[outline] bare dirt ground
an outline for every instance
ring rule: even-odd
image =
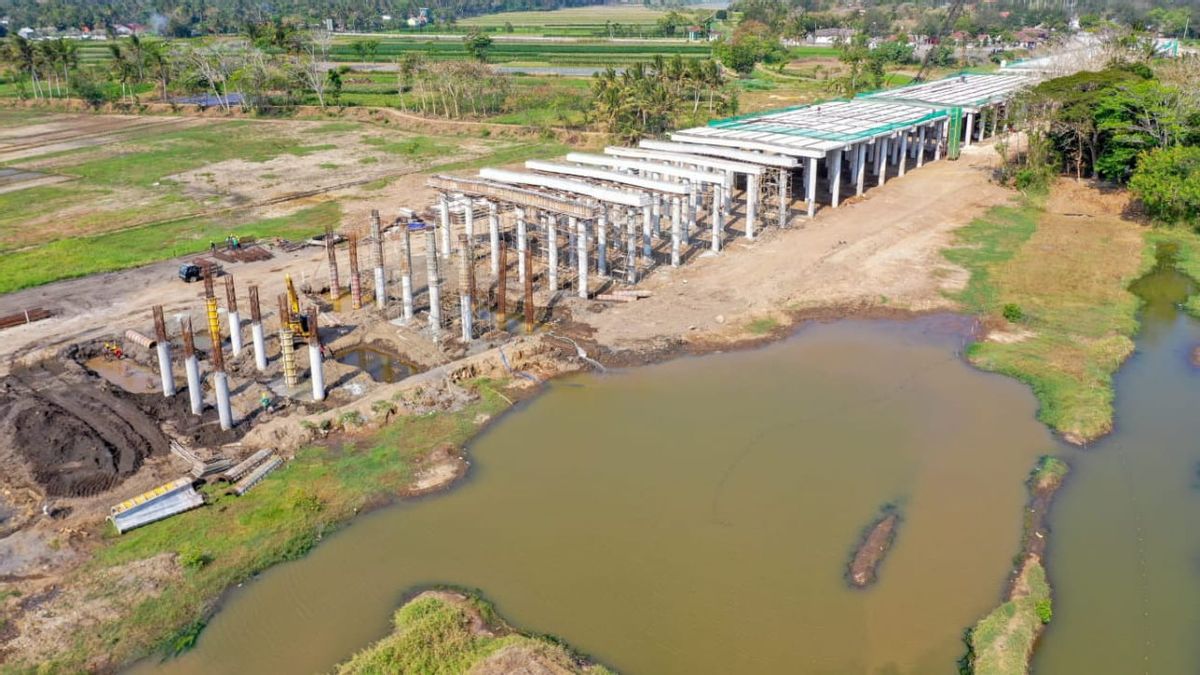
[[[868,191],[864,197],[836,208],[822,208],[812,222],[798,217],[788,231],[770,228],[752,243],[740,238],[718,256],[700,256],[680,269],[663,268],[640,286],[653,292],[653,297],[593,315],[577,314],[577,319],[595,328],[594,340],[615,349],[639,349],[670,339],[689,341],[737,341],[745,337],[747,320],[773,316],[783,320],[787,310],[808,310],[826,307],[847,307],[929,311],[953,306],[944,293],[962,288],[966,281],[966,272],[948,263],[940,252],[949,245],[951,234],[990,207],[1008,201],[1013,193],[989,181],[997,157],[991,146],[972,145],[957,162],[934,162]]]

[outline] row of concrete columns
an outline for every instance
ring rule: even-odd
[[[214,320],[214,298],[210,296],[207,300],[215,398],[221,429],[228,430],[234,426],[228,379],[224,364],[223,346],[218,319]],[[198,358],[195,351],[194,338],[190,316],[180,319],[180,327],[185,353],[185,369],[191,413],[201,415],[203,407],[202,379]],[[155,305],[153,310],[156,338],[156,347],[163,393],[169,399],[177,394],[174,378],[170,341],[161,305]],[[310,376],[314,401],[323,400],[326,392],[323,375],[323,362],[318,330],[316,308],[312,307],[308,314],[309,332]],[[258,290],[257,286],[249,286],[251,318],[250,324],[255,367],[258,372],[265,371],[268,363]],[[231,349],[236,357],[243,349],[241,328],[236,295],[232,276],[226,276],[226,283]],[[285,379],[291,387],[296,385],[294,367],[287,357],[292,336],[288,323],[286,302],[280,295],[280,324],[281,350],[285,364]]]

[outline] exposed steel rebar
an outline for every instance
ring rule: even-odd
[[[261,323],[261,311],[258,288],[258,285],[249,285],[248,290],[250,304],[251,318],[254,323]]]
[[[352,309],[357,310],[361,309],[362,305],[361,282],[358,261],[358,239],[356,234],[350,234],[348,237],[350,270],[351,272],[350,283],[352,298]]]
[[[206,298],[211,298],[215,296],[214,287],[214,281],[212,275],[212,264],[205,264],[201,266]]]
[[[191,317],[186,317],[181,323],[181,329],[185,358],[191,358],[195,356],[194,335]]]
[[[152,309],[153,316],[155,327],[155,333],[156,337],[159,342],[167,342],[168,338],[162,305],[154,305]]]
[[[310,306],[307,311],[308,315],[308,337],[307,335],[308,344],[320,347],[321,345],[318,328],[318,311],[316,306]]]
[[[225,367],[219,329],[215,332],[212,332],[210,323],[210,340],[212,344],[210,357],[215,371],[221,373],[225,372]]]
[[[225,278],[225,287],[227,298],[227,310],[230,312],[238,312],[238,308],[234,280],[232,275],[227,275]]]
[[[284,329],[288,327],[291,321],[287,298],[286,294],[280,294],[277,296],[279,313],[279,320],[281,329]]]
[[[339,282],[336,254],[336,248],[333,231],[331,227],[327,226],[325,232],[325,242],[329,266],[330,288],[330,296],[331,300],[337,300],[340,296],[340,280]]]

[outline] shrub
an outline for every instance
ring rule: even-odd
[[[212,562],[213,556],[194,545],[189,545],[178,551],[178,558],[180,563],[185,569],[192,570],[199,570]]]
[[[1006,303],[1002,309],[1002,315],[1007,321],[1015,323],[1021,321],[1025,315],[1019,306],[1014,303]]]
[[[1052,609],[1052,601],[1048,598],[1039,600],[1036,604],[1035,611],[1037,616],[1042,624],[1049,624],[1052,619],[1053,612]]]
[[[1130,181],[1130,189],[1145,207],[1147,214],[1159,221],[1170,223],[1200,223],[1200,147],[1181,146],[1172,148],[1158,148],[1142,154]]]

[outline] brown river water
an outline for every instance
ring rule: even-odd
[[[449,492],[381,510],[356,521],[301,560],[278,566],[229,596],[192,651],[169,662],[139,664],[134,673],[320,673],[388,632],[391,612],[416,589],[440,583],[478,588],[522,630],[553,633],[622,673],[951,674],[962,651],[961,632],[997,604],[1019,541],[1025,477],[1040,453],[1063,453],[1075,468],[1052,513],[1050,575],[1056,590],[1055,617],[1034,665],[1039,674],[1197,673],[1195,630],[1200,625],[1197,473],[1200,389],[1186,358],[1200,331],[1167,300],[1151,305],[1138,353],[1118,378],[1118,434],[1090,450],[1065,449],[1035,419],[1036,402],[1025,385],[969,368],[960,356],[969,325],[961,318],[940,315],[907,322],[849,321],[807,326],[790,339],[759,350],[681,359],[653,367],[561,380],[499,421],[470,446],[474,465],[466,481]],[[888,501],[899,504],[905,517],[874,588],[850,590],[844,569],[862,530]]]

